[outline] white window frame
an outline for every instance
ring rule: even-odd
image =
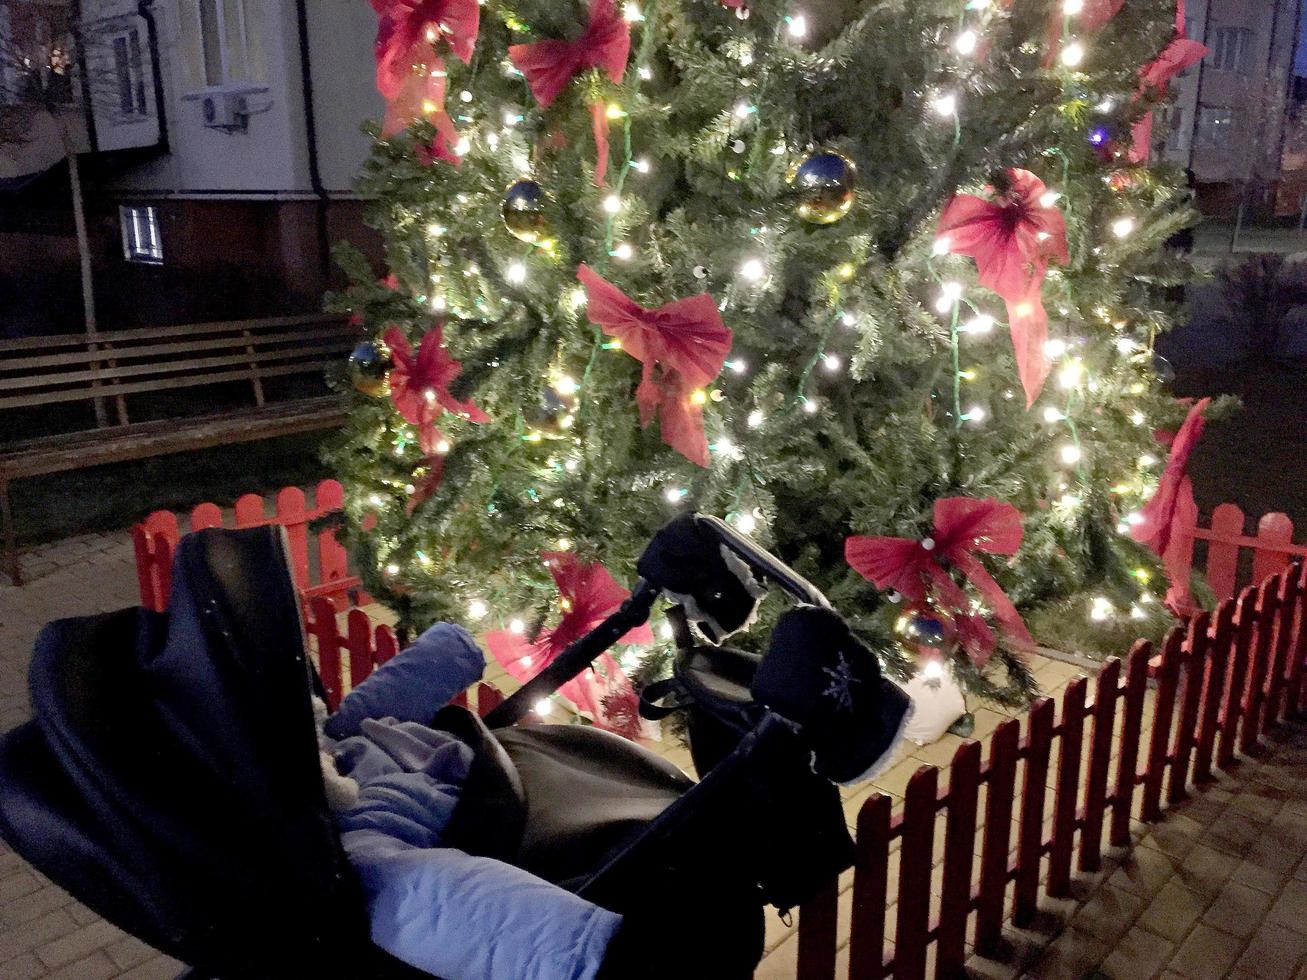
[[[1201,106],[1198,111],[1196,132],[1199,139],[1205,147],[1221,149],[1230,147],[1233,141],[1234,121],[1233,111],[1230,107],[1220,106]]]
[[[250,48],[245,0],[195,0],[199,39],[200,68],[206,87],[214,87],[244,81],[248,79],[233,77],[230,47],[231,39],[228,34],[228,6],[234,9],[237,29],[247,71],[249,67]],[[210,67],[204,12],[207,4],[213,10],[217,35],[214,39],[219,61],[216,81]]]
[[[131,27],[114,36],[110,41],[109,47],[113,64],[115,91],[118,101],[116,112],[120,118],[145,118],[150,114],[145,73],[145,54],[141,44],[140,31]],[[122,104],[122,87],[124,79],[123,70],[129,91],[129,106],[125,109]],[[118,42],[124,46],[124,61],[120,64],[118,60]]]
[[[1247,75],[1251,74],[1251,58],[1254,33],[1251,29],[1244,27],[1220,27],[1215,30],[1211,47],[1213,69],[1217,71]]]
[[[157,206],[149,205],[120,205],[119,212],[124,258],[131,262],[159,265],[163,264],[163,254]]]

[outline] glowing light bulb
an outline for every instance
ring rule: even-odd
[[[1083,366],[1077,359],[1065,365],[1058,374],[1058,385],[1065,390],[1077,388],[1083,380]]]
[[[1138,458],[1139,465],[1143,467],[1150,467],[1156,465],[1158,461],[1157,457],[1151,454],[1145,453]]]
[[[752,258],[745,261],[741,266],[739,271],[742,278],[751,282],[756,282],[762,279],[766,271],[765,266],[761,260],[757,258]]]
[[[737,120],[745,120],[754,110],[754,108],[745,103],[738,103],[734,110],[734,115]]]
[[[972,405],[966,412],[964,416],[965,419],[979,424],[985,420],[988,416],[986,409],[979,405]]]
[[[525,630],[525,624],[521,619],[515,618],[509,622],[509,631],[515,634],[522,634]]]
[[[745,360],[738,358],[724,362],[725,366],[734,373],[739,374],[744,374],[747,370],[748,366]]]
[[[975,52],[978,42],[978,36],[974,31],[968,30],[958,36],[955,42],[955,47],[958,52],[965,56],[969,56]]]
[[[736,527],[741,533],[748,534],[752,533],[756,528],[756,520],[750,513],[744,512],[739,515],[736,522]]]
[[[621,208],[621,199],[616,195],[609,195],[604,200],[602,204],[603,210],[609,214],[615,214],[619,212]]]
[[[580,387],[579,383],[569,375],[562,375],[553,384],[554,390],[559,394],[565,397],[576,394]]]
[[[488,612],[488,607],[485,602],[479,599],[474,599],[469,603],[468,610],[468,616],[474,620],[482,619]]]
[[[802,408],[805,413],[810,414],[814,414],[818,412],[820,407],[817,400],[804,397],[802,404]]]
[[[461,157],[467,155],[471,148],[471,144],[470,139],[466,136],[461,136],[456,142],[454,148],[455,154]]]
[[[804,15],[798,14],[788,19],[787,31],[791,38],[800,39],[806,36],[808,28]]]
[[[642,157],[632,162],[633,168],[638,172],[645,174],[649,173],[651,169],[651,165],[647,159]]]
[[[684,488],[678,487],[671,487],[666,490],[664,495],[667,502],[673,504],[679,503],[689,492]]]
[[[1082,457],[1082,452],[1080,448],[1073,444],[1064,444],[1059,451],[1059,457],[1062,463],[1066,465],[1073,465],[1079,462]]]
[[[1046,423],[1053,424],[1064,420],[1066,416],[1059,410],[1054,407],[1050,406],[1043,409],[1043,418]]]
[[[577,308],[586,304],[588,299],[587,293],[584,287],[578,286],[573,288],[570,294],[570,300],[572,307]]]
[[[823,360],[823,366],[825,370],[832,373],[839,371],[842,366],[842,361],[837,355],[831,354],[827,354]]]
[[[943,674],[943,667],[939,660],[929,660],[923,664],[922,671],[923,678],[927,680],[937,680],[942,678]]]
[[[1090,612],[1090,619],[1101,622],[1111,617],[1115,611],[1115,609],[1109,600],[1102,596],[1098,596],[1093,599]]]
[[[1072,42],[1062,51],[1061,58],[1062,63],[1068,67],[1077,67],[1083,60],[1085,52],[1083,45],[1078,42]]]
[[[617,245],[611,254],[620,261],[629,261],[633,256],[634,250],[630,243],[624,242]]]
[[[393,576],[398,574],[400,570],[399,566],[393,562],[385,566],[385,571],[388,575]]]
[[[434,296],[431,303],[431,307],[434,312],[441,312],[445,310],[447,306],[447,302],[446,298],[443,294],[439,294]]]
[[[705,405],[709,397],[706,391],[702,389],[696,389],[690,394],[690,403],[696,406],[701,406]]]
[[[541,717],[546,717],[553,711],[553,705],[551,700],[547,698],[542,698],[536,702],[533,708],[534,713]]]
[[[441,438],[436,444],[434,448],[437,455],[444,455],[449,453],[451,449],[451,445],[448,440]]]
[[[570,539],[566,537],[560,537],[557,542],[557,545],[560,551],[569,551],[572,547],[572,543]]]
[[[575,458],[569,458],[564,462],[564,467],[567,472],[575,472],[579,466],[579,461]]]
[[[629,22],[638,22],[645,19],[639,5],[632,0],[628,0],[624,5],[623,14],[625,20]]]
[[[942,117],[952,116],[956,111],[957,102],[955,94],[947,93],[936,97],[932,102],[932,106],[935,112]]]
[[[1124,337],[1120,337],[1115,341],[1115,345],[1119,353],[1123,355],[1129,355],[1135,350],[1137,345],[1133,339]]]
[[[1044,352],[1047,357],[1054,359],[1059,358],[1065,355],[1068,349],[1068,345],[1064,340],[1058,339],[1053,339],[1045,342],[1044,347]]]
[[[962,332],[975,335],[983,335],[988,334],[993,330],[995,323],[994,317],[985,314],[980,314],[960,328]]]
[[[642,80],[650,80],[653,76],[652,70],[645,66],[643,66],[638,69],[638,77]]]
[[[941,256],[949,254],[951,247],[951,239],[947,236],[940,236],[934,240],[932,247],[932,251],[935,256]]]
[[[1124,522],[1133,527],[1143,522],[1144,519],[1142,514],[1138,511],[1133,511],[1125,515]]]
[[[758,410],[754,410],[749,413],[746,421],[749,428],[757,428],[761,426],[765,420],[764,412]]]
[[[856,325],[857,319],[853,313],[845,312],[841,316],[841,321],[844,326],[848,327],[852,327]]]
[[[462,90],[459,97],[464,104],[473,102],[473,93],[467,90]]]
[[[1144,425],[1146,421],[1146,417],[1142,411],[1135,410],[1130,416],[1132,424],[1138,425]]]
[[[1074,16],[1082,12],[1084,4],[1084,0],[1063,0],[1063,7],[1064,13],[1070,16]]]
[[[1041,195],[1039,202],[1040,206],[1044,208],[1052,208],[1061,195],[1058,192],[1050,190]]]
[[[447,229],[444,225],[434,222],[428,225],[427,230],[428,234],[433,237],[438,237],[442,235],[446,232]]]
[[[1135,229],[1135,220],[1131,217],[1127,216],[1115,220],[1111,225],[1111,229],[1114,235],[1119,238],[1124,238],[1130,235]]]
[[[1115,107],[1115,101],[1110,98],[1106,98],[1096,106],[1096,110],[1101,113],[1107,113],[1112,111]]]
[[[527,270],[525,264],[519,261],[516,261],[509,264],[506,270],[505,275],[506,280],[512,284],[521,284],[525,282],[527,277]]]
[[[503,117],[504,126],[511,128],[517,124],[521,117],[510,110],[504,112]]]

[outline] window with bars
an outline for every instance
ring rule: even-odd
[[[1209,147],[1222,148],[1230,146],[1233,134],[1233,111],[1227,107],[1218,107],[1204,106],[1199,109],[1197,130],[1199,140]]]
[[[1245,75],[1250,74],[1252,61],[1253,32],[1248,28],[1225,27],[1214,30],[1211,48],[1212,67],[1217,71],[1234,72]]]
[[[124,257],[127,261],[151,264],[163,264],[163,256],[157,208],[153,206],[135,206],[123,205],[119,207]]]
[[[140,33],[134,29],[113,39],[112,45],[114,73],[116,83],[119,112],[124,115],[145,116],[147,112],[146,91]]]

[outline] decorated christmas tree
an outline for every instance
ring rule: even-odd
[[[356,409],[328,456],[347,489],[347,529],[371,589],[412,625],[445,617],[491,633],[520,671],[553,654],[575,603],[610,606],[652,531],[686,508],[719,515],[764,543],[819,585],[894,667],[910,671],[914,657],[946,657],[964,685],[989,697],[1020,701],[1033,688],[1019,651],[1078,630],[1117,643],[1164,620],[1162,566],[1129,532],[1139,523],[1162,551],[1177,487],[1141,516],[1166,459],[1154,431],[1173,429],[1186,412],[1161,390],[1151,344],[1174,315],[1165,300],[1188,270],[1164,242],[1192,219],[1175,173],[1148,165],[1151,111],[1165,99],[1167,80],[1202,55],[1171,0],[912,0],[629,0],[371,0],[378,13],[377,82],[389,105],[360,188],[387,246],[383,278],[350,248],[339,255],[354,284],[332,300],[368,333],[347,368]],[[656,664],[657,633],[622,657]]]

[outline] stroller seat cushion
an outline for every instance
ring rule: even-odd
[[[611,733],[594,728],[571,725],[536,725],[497,731],[495,736],[511,759],[524,791],[526,819],[516,864],[567,888],[600,869],[610,854],[634,840],[646,826],[694,785],[691,779],[672,764],[640,746]]]

